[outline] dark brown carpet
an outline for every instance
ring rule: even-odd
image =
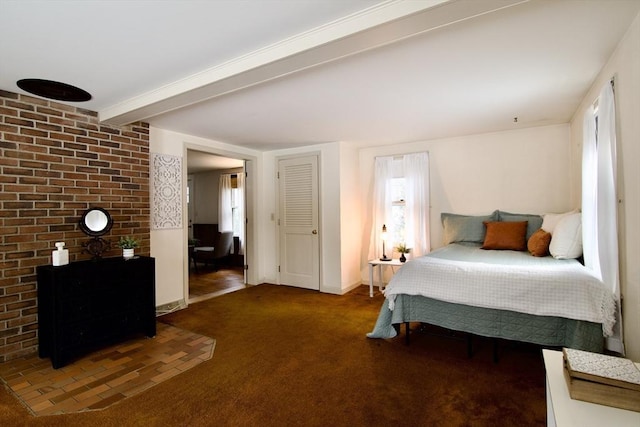
[[[544,426],[546,415],[543,364],[539,348],[506,343],[501,348],[499,363],[493,364],[491,342],[478,340],[476,356],[468,360],[465,342],[437,336],[415,334],[411,346],[405,346],[401,337],[390,340],[369,340],[364,335],[373,328],[382,300],[379,295],[372,299],[368,297],[368,287],[364,286],[342,297],[282,286],[260,285],[191,305],[188,309],[161,317],[161,321],[217,339],[216,350],[212,359],[147,391],[99,412],[33,418],[6,390],[0,391],[0,425],[124,426],[129,425],[179,426],[291,426]]]

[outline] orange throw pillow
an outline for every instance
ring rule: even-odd
[[[549,255],[549,246],[551,241],[552,235],[541,228],[534,232],[531,236],[529,240],[527,245],[529,253],[534,256],[539,257],[543,257]]]
[[[528,221],[500,222],[492,222],[484,221],[486,228],[486,233],[484,243],[481,249],[506,250],[510,250],[523,251],[527,249],[526,233]]]

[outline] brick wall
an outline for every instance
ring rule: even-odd
[[[83,250],[82,243],[88,240],[77,225],[84,211],[90,207],[102,207],[110,212],[114,220],[113,228],[104,238],[114,244],[120,235],[132,235],[142,242],[136,253],[146,255],[150,254],[149,149],[149,130],[146,122],[120,127],[113,127],[101,124],[96,113],[76,107],[4,91],[0,93],[0,362],[37,351],[37,288],[35,266],[50,264],[55,241],[65,241],[71,261],[91,258]],[[114,246],[105,256],[120,256],[121,250]]]

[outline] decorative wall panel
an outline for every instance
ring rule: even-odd
[[[167,229],[182,228],[182,158],[177,156],[152,153],[151,158],[152,185],[151,210],[152,229]]]

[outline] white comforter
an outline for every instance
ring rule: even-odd
[[[474,259],[474,261],[461,261],[437,257],[449,255],[436,252],[434,256],[427,255],[407,262],[393,277],[384,292],[389,301],[389,308],[393,311],[395,298],[397,294],[419,295],[448,302],[494,309],[500,309],[544,316],[553,316],[602,323],[604,336],[611,335],[615,319],[615,304],[612,292],[584,266],[573,260],[536,259],[528,254],[515,254],[511,251],[489,251],[457,245],[453,252],[462,251],[462,259]],[[500,264],[493,260],[475,261],[475,255],[469,257],[468,251],[482,251],[481,257],[506,256],[510,264]]]

